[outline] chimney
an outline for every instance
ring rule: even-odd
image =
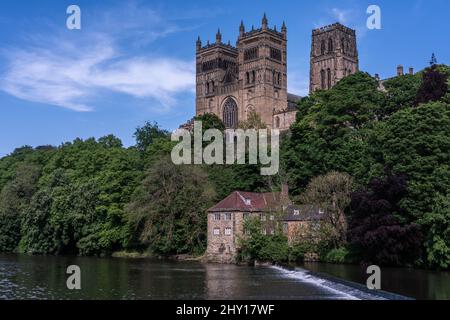
[[[280,198],[281,204],[283,205],[283,209],[284,211],[284,207],[288,205],[290,203],[289,196],[289,188],[286,182],[281,185],[281,191]]]
[[[287,197],[289,194],[289,188],[287,184],[285,183],[283,183],[281,187],[281,191],[282,195]]]
[[[398,65],[397,68],[397,76],[403,76],[404,74],[404,69],[402,65]]]
[[[412,67],[409,68],[409,73],[410,75],[414,75],[414,68]]]

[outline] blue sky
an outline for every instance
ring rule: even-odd
[[[47,144],[57,145],[77,138],[100,137],[111,133],[121,138],[126,146],[132,145],[134,129],[149,119],[171,130],[193,116],[195,109],[194,87],[195,83],[195,42],[199,34],[204,42],[209,39],[213,42],[218,26],[222,32],[224,41],[235,43],[241,18],[248,28],[260,26],[262,14],[266,11],[270,27],[276,24],[279,29],[284,19],[288,29],[288,86],[290,92],[305,95],[308,89],[310,40],[311,29],[339,21],[357,30],[361,70],[387,77],[393,76],[397,65],[412,66],[417,70],[426,66],[433,51],[439,62],[449,64],[450,48],[448,41],[450,2],[446,0],[371,0],[345,0],[341,1],[313,0],[294,1],[278,0],[179,1],[51,0],[2,0],[0,7],[0,157],[23,145],[37,146]],[[72,4],[79,5],[82,13],[82,30],[66,30],[66,8]],[[367,18],[366,9],[371,3],[381,7],[382,30],[369,30],[365,27]]]

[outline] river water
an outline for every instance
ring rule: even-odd
[[[0,254],[0,299],[378,299],[380,296],[329,279],[324,279],[309,273],[302,269],[288,270],[277,267],[259,267],[228,265],[206,264],[195,262],[181,262],[161,260],[83,257],[8,255]],[[67,277],[66,270],[69,265],[78,265],[81,270],[81,290],[68,290],[66,284]],[[448,298],[448,282],[446,290],[440,291],[428,298]],[[305,266],[318,269],[316,265]],[[353,275],[357,274],[355,268]]]

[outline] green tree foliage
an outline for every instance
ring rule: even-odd
[[[346,244],[347,220],[345,215],[345,211],[350,203],[350,197],[353,186],[353,179],[347,174],[336,172],[331,172],[324,175],[313,178],[302,197],[304,203],[314,205],[324,211],[324,222],[330,226],[332,231],[331,236],[329,240],[334,244],[334,248],[338,248]]]
[[[412,75],[409,74],[392,78],[384,82],[383,85],[386,90],[386,102],[384,108],[381,110],[380,119],[383,119],[391,115],[400,110],[413,106],[416,100],[418,90],[421,85],[421,75],[419,72],[418,74]]]
[[[427,263],[432,267],[446,269],[450,269],[450,194],[440,195],[436,197],[431,212],[427,213],[422,221],[424,226],[428,229],[427,237],[425,243]]]
[[[260,219],[254,218],[249,218],[244,223],[244,228],[246,232],[244,236],[238,240],[241,247],[240,258],[246,260],[272,261],[275,262],[284,262],[289,260],[290,252],[287,238],[281,231],[277,229],[274,235],[266,235],[262,233],[264,226]]]
[[[292,135],[282,142],[282,165],[288,175],[293,194],[299,194],[306,187],[310,180],[314,177],[334,170],[351,174],[360,183],[367,182],[368,176],[376,174],[379,170],[374,164],[374,160],[371,156],[370,134],[372,123],[380,113],[381,106],[384,102],[384,96],[378,89],[378,82],[367,74],[363,73],[358,73],[345,78],[329,91],[317,91],[310,98],[302,100],[299,107],[300,111],[296,121],[292,128]],[[374,173],[370,173],[373,169]]]
[[[66,253],[89,254],[106,254],[123,247],[129,237],[124,212],[124,205],[129,202],[132,193],[138,184],[140,158],[138,153],[133,149],[124,149],[120,140],[112,136],[96,139],[82,140],[78,139],[71,143],[64,144],[55,152],[42,169],[42,175],[39,180],[39,190],[34,194],[28,207],[23,213],[22,224],[22,238],[20,242],[20,251],[30,253],[44,253],[61,254]]]
[[[199,166],[175,166],[168,158],[163,157],[151,167],[141,185],[136,192],[131,203],[127,208],[129,223],[132,229],[132,241],[157,254],[202,253],[206,246],[206,210],[213,205],[215,194],[214,189],[208,181],[206,173]]]
[[[401,203],[406,210],[414,219],[420,219],[428,212],[432,212],[433,200],[437,194],[447,194],[450,189],[450,108],[446,103],[435,102],[399,111],[385,122],[379,124],[375,134],[377,138],[376,147],[381,153],[382,161],[396,173],[408,175],[408,194]]]
[[[153,142],[155,139],[167,137],[169,135],[168,131],[161,129],[156,122],[147,122],[142,127],[138,127],[135,132],[134,136],[136,140],[136,148],[143,154],[147,149]]]

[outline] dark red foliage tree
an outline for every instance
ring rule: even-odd
[[[435,64],[425,70],[423,74],[422,83],[418,91],[415,103],[417,105],[422,103],[426,103],[439,100],[446,95],[448,88],[447,78],[447,74],[441,73]]]
[[[385,178],[374,179],[369,185],[369,189],[356,192],[352,194],[350,207],[351,213],[349,222],[348,237],[351,245],[359,254],[365,263],[375,263],[385,265],[405,265],[414,263],[421,253],[422,236],[419,225],[412,223],[405,223],[406,216],[399,203],[407,191],[407,181],[405,176],[394,175],[387,169]]]

